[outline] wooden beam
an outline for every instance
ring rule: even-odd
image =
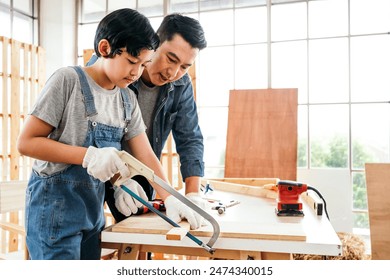
[[[262,197],[276,199],[277,197],[277,186],[276,188],[277,179],[270,180],[271,183],[256,186],[252,186],[221,181],[216,181],[212,180],[202,179],[202,185],[209,183],[211,188],[218,190],[236,193],[244,194],[258,197]]]

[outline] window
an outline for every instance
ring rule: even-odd
[[[156,29],[165,13],[179,12],[199,19],[205,30],[209,46],[200,52],[197,62],[198,81],[197,88],[197,98],[200,121],[205,140],[206,177],[223,177],[224,169],[228,99],[230,89],[254,88],[265,88],[269,86],[274,88],[291,87],[298,88],[298,167],[307,171],[322,169],[339,174],[350,173],[350,185],[341,186],[349,189],[352,194],[351,218],[354,228],[368,230],[368,221],[364,169],[364,162],[373,161],[387,162],[390,158],[390,85],[389,81],[390,71],[390,35],[390,0],[363,1],[359,0],[232,0],[225,1],[205,0],[171,0],[137,1],[87,0],[90,4],[88,10],[82,11],[80,26],[80,50],[93,47],[91,37],[99,18],[114,8],[129,7],[138,9],[149,17]]]
[[[0,0],[0,36],[3,36],[17,40],[24,43],[33,44],[38,45],[38,1],[32,0],[16,0],[12,1]]]

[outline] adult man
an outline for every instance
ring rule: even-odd
[[[146,132],[155,154],[160,158],[165,143],[170,132],[172,132],[180,159],[181,173],[185,183],[185,193],[188,198],[199,205],[198,193],[200,184],[200,179],[204,174],[203,152],[204,154],[203,137],[198,122],[197,110],[190,77],[187,73],[189,68],[194,62],[199,51],[207,46],[203,29],[198,21],[192,18],[178,14],[172,14],[165,17],[157,31],[160,38],[160,45],[152,59],[145,68],[140,79],[129,86],[137,95],[144,122],[147,128]],[[130,211],[132,200],[128,198],[126,193],[113,190],[108,182],[106,189],[106,200],[115,219],[120,221],[135,211]],[[141,184],[150,200],[154,198],[153,189],[143,176],[135,176],[134,179]]]

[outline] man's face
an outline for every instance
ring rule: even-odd
[[[180,35],[176,34],[171,41],[165,41],[157,50],[150,63],[148,63],[142,75],[142,79],[145,83],[157,86],[161,86],[167,83],[178,80],[186,74],[189,68],[194,62],[199,50],[196,48],[192,48],[190,44],[183,39]]]

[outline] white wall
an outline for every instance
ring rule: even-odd
[[[70,65],[75,65],[77,61],[76,36],[77,25],[76,20],[76,0],[40,0],[40,25],[39,29],[40,41],[40,45],[46,50],[46,76],[48,77],[58,68]]]
[[[324,198],[326,202],[330,221],[332,225],[337,232],[352,232],[353,224],[353,218],[351,209],[352,207],[352,189],[350,179],[350,174],[348,169],[298,169],[297,172],[297,181],[310,185],[318,190]]]

